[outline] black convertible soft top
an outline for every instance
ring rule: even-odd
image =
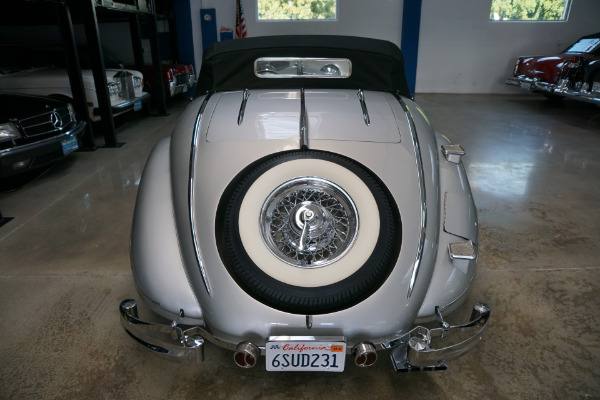
[[[339,89],[358,89],[397,92],[404,96],[410,96],[406,80],[402,53],[396,45],[388,41],[376,39],[348,36],[316,35],[288,35],[281,36],[255,37],[217,42],[210,46],[204,53],[196,90],[196,96],[216,91],[225,91],[249,89],[316,88]],[[257,77],[254,73],[254,61],[261,57],[302,57],[325,58],[348,58],[352,64],[352,73],[350,77],[337,79],[305,78],[266,79]]]

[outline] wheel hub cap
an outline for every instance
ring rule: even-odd
[[[276,257],[290,265],[306,268],[313,268],[325,266],[343,257],[355,242],[358,232],[358,215],[354,202],[344,190],[332,182],[318,177],[301,177],[286,182],[276,188],[264,202],[260,215],[261,236],[265,244]]]

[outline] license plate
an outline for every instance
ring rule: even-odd
[[[139,101],[135,101],[134,104],[133,109],[134,111],[138,111],[142,109],[142,104],[141,100],[137,100]]]
[[[77,139],[74,135],[73,137],[66,139],[62,140],[61,143],[64,156],[78,149],[78,143]]]
[[[341,372],[344,370],[346,351],[346,344],[343,338],[326,338],[296,337],[285,336],[283,337],[271,337],[266,344],[266,371],[312,371]]]

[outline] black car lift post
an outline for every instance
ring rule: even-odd
[[[58,23],[60,33],[67,62],[67,68],[73,101],[73,105],[78,119],[86,122],[86,128],[81,140],[80,151],[93,151],[97,149],[94,140],[93,133],[93,129],[89,115],[81,71],[79,58],[77,50],[70,9],[68,3],[63,3],[56,7]]]
[[[104,59],[102,54],[99,30],[94,0],[85,0],[76,2],[79,7],[81,12],[87,41],[90,53],[90,59],[92,66],[92,71],[98,100],[101,120],[100,124],[103,132],[105,144],[104,147],[121,147],[124,143],[117,143],[115,126],[108,89],[108,84],[105,72]]]

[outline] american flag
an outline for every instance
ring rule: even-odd
[[[236,38],[243,38],[247,37],[247,34],[245,20],[241,3],[241,0],[236,0]]]

